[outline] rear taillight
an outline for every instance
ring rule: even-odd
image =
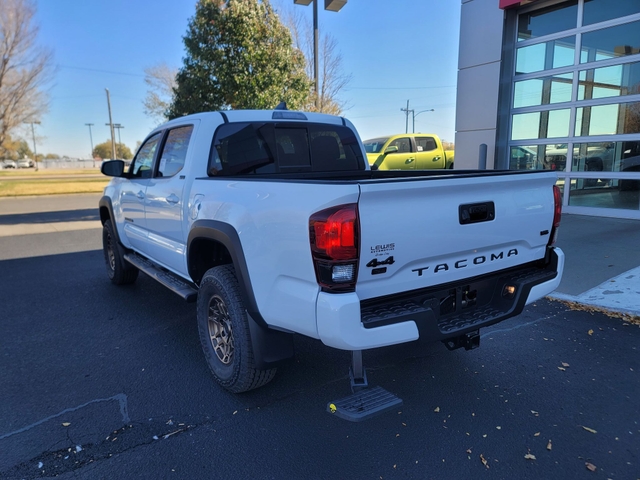
[[[557,239],[558,229],[560,225],[562,208],[562,194],[558,186],[554,184],[553,188],[554,202],[554,214],[553,223],[550,236],[548,245],[550,246],[554,245]]]
[[[354,291],[356,282],[359,252],[359,228],[357,204],[346,204],[323,210],[312,215],[309,221],[309,227],[311,250],[318,283],[324,290],[337,292]]]

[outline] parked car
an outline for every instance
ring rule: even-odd
[[[11,160],[3,160],[1,164],[3,169],[13,169],[17,168],[16,162],[15,162]]]
[[[34,167],[34,163],[33,160],[29,159],[22,159],[17,162],[17,168],[30,168]]]
[[[370,139],[363,142],[367,155],[367,159],[372,169],[387,170],[411,170],[434,169],[453,169],[454,151],[444,151],[442,143],[438,136],[434,134],[411,133]]]

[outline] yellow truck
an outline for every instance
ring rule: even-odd
[[[435,169],[452,169],[454,162],[454,154],[453,150],[445,151],[439,136],[432,134],[411,133],[413,134],[401,134],[370,139],[363,142],[367,156],[368,162],[373,170],[412,170]]]

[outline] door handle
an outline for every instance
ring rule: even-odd
[[[166,198],[166,201],[171,204],[176,204],[180,201],[179,197],[172,193],[171,195]]]
[[[416,159],[412,158],[408,158],[405,162],[407,164],[408,164],[414,161]]]
[[[435,156],[433,159],[433,161],[437,161],[441,160],[441,157],[439,156]]]
[[[140,199],[144,199],[145,197],[145,196],[144,192],[140,190],[140,191],[137,192],[136,197]]]

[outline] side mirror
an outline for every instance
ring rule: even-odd
[[[125,163],[123,160],[111,160],[107,161],[104,161],[101,166],[101,173],[108,176],[115,177],[122,177],[124,173]]]
[[[386,148],[384,152],[386,154],[393,153],[397,153],[398,151],[398,147],[396,146],[390,146]]]

